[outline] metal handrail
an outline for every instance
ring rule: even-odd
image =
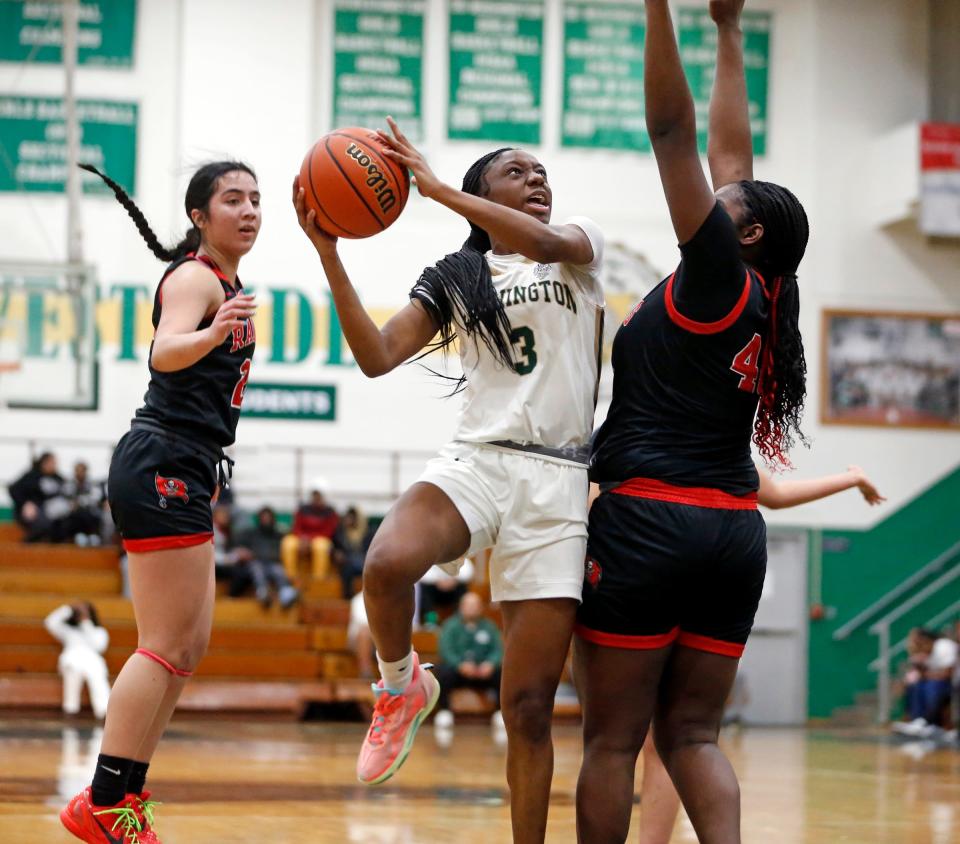
[[[847,638],[871,617],[878,613],[931,574],[942,569],[947,562],[960,551],[960,540],[922,568],[904,580],[900,584],[836,630],[831,637],[836,641],[841,641]]]
[[[960,615],[960,601],[958,601],[928,621],[924,622],[923,627],[933,630],[935,630],[952,616]],[[909,640],[909,634],[889,650],[888,659],[893,659],[901,653],[906,650]],[[881,657],[879,657],[869,664],[868,668],[875,671],[880,669]]]
[[[901,604],[894,610],[870,626],[870,632],[876,634],[884,626],[889,626],[941,588],[960,576],[960,561],[953,568],[918,592],[913,595],[910,599]]]

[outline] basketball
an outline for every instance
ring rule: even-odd
[[[369,237],[386,229],[398,218],[408,199],[410,179],[406,168],[383,155],[387,147],[371,129],[353,127],[335,130],[320,138],[306,154],[300,170],[300,183],[304,190],[307,210],[315,210],[317,225],[330,235],[355,239]]]

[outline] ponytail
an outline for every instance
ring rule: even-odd
[[[256,179],[256,174],[248,165],[237,161],[219,161],[202,166],[191,178],[185,197],[185,211],[192,224],[184,237],[172,248],[164,247],[150,226],[144,214],[120,185],[95,167],[88,164],[79,164],[79,168],[96,175],[104,181],[131,218],[151,252],[160,260],[169,263],[196,252],[201,246],[201,231],[192,221],[191,212],[196,209],[206,211],[220,177],[228,172],[245,171]]]

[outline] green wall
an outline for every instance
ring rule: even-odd
[[[815,718],[829,717],[835,708],[854,704],[856,693],[876,689],[876,674],[866,667],[877,656],[878,638],[867,629],[879,616],[872,618],[843,642],[835,642],[831,636],[835,630],[960,540],[960,468],[957,468],[909,503],[868,531],[823,531],[822,599],[830,618],[810,622],[809,649],[809,716]],[[925,622],[960,598],[960,581],[955,581],[902,619],[892,629],[891,641],[895,643],[905,636],[911,627]],[[915,588],[920,589],[938,575],[934,575]]]

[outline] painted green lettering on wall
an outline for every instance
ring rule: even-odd
[[[110,289],[110,294],[114,295],[119,292],[121,298],[119,352],[116,360],[121,361],[133,361],[137,360],[135,339],[136,321],[136,306],[138,300],[148,295],[148,288],[144,285],[127,285],[117,284]]]
[[[353,367],[357,365],[353,359],[343,360],[343,335],[339,317],[333,302],[333,295],[328,290],[327,294],[327,307],[329,316],[328,325],[328,353],[326,365],[332,366]]]
[[[271,293],[272,299],[272,346],[269,360],[273,363],[282,363],[289,364],[298,363],[306,359],[312,347],[313,335],[313,316],[310,302],[300,291],[288,289],[272,289]],[[287,295],[296,297],[298,309],[298,343],[296,355],[289,359],[286,354]]]
[[[58,323],[55,312],[47,312],[44,291],[47,285],[31,286],[27,293],[27,338],[25,356],[37,358],[54,358],[57,353],[56,346],[44,349],[44,330],[46,326],[56,327]]]

